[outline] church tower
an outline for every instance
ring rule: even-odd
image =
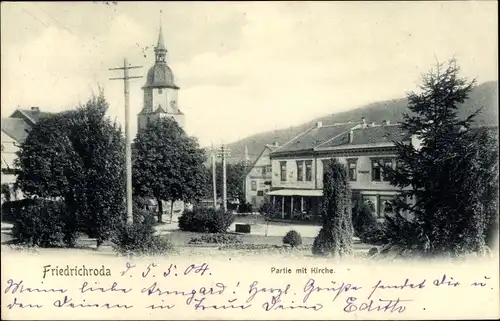
[[[148,71],[145,84],[142,88],[144,93],[143,104],[143,109],[138,115],[138,130],[143,129],[150,121],[163,117],[170,117],[176,120],[180,127],[184,127],[184,115],[180,110],[178,106],[178,93],[179,87],[175,85],[173,72],[167,64],[166,58],[167,50],[164,41],[161,23],[160,27],[157,45],[154,50],[155,54],[155,63]]]

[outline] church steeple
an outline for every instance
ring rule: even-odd
[[[164,41],[160,16],[160,25],[157,45],[155,46],[154,50],[156,58],[153,66],[148,70],[145,85],[142,87],[144,95],[144,102],[142,111],[138,115],[138,129],[146,127],[148,123],[155,119],[167,117],[175,119],[180,126],[184,127],[184,114],[180,111],[178,103],[178,93],[179,87],[175,84],[173,72],[166,62],[165,58],[167,51]]]
[[[167,50],[165,45],[164,40],[162,29],[162,11],[160,11],[160,27],[159,32],[157,45],[154,50],[156,58],[156,62],[165,63],[166,61],[166,56]]]

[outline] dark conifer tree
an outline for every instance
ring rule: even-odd
[[[474,118],[480,111],[476,112],[464,119],[459,119],[457,115],[457,107],[465,102],[475,83],[459,76],[460,69],[453,59],[447,64],[438,64],[436,69],[423,76],[423,82],[418,93],[413,92],[408,94],[410,113],[403,115],[402,127],[412,138],[412,144],[397,141],[398,162],[395,170],[385,169],[393,185],[407,189],[400,193],[395,205],[398,213],[410,214],[404,217],[400,215],[388,220],[387,230],[390,242],[431,255],[449,254],[454,255],[483,249],[485,230],[488,219],[488,205],[486,199],[486,194],[493,194],[491,186],[498,173],[497,163],[492,161],[493,151],[481,147],[482,142],[487,141],[488,131],[480,130],[474,126]]]
[[[323,192],[324,197],[322,206],[323,224],[322,228],[314,241],[312,251],[316,255],[344,256],[352,253],[352,241],[353,233],[351,199],[351,192],[349,184],[347,171],[344,165],[340,163],[335,159],[332,159],[328,166],[323,170],[325,170],[323,182],[324,185]]]

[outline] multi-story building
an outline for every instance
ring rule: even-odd
[[[399,189],[390,184],[384,174],[380,164],[395,166],[396,162],[396,150],[393,142],[397,141],[418,144],[417,140],[404,133],[400,126],[390,124],[389,120],[381,124],[367,124],[364,118],[362,122],[327,125],[318,124],[314,127],[299,135],[271,153],[270,157],[272,165],[272,181],[271,190],[268,194],[272,202],[281,207],[283,218],[300,218],[313,219],[319,215],[323,193],[323,170],[332,158],[336,158],[347,167],[353,198],[353,206],[362,202],[366,203],[377,217],[381,217],[392,212],[391,200],[396,196]]]
[[[270,157],[270,153],[278,148],[278,143],[266,145],[262,152],[251,166],[245,178],[245,186],[244,188],[246,201],[251,204],[255,208],[259,208],[264,203],[266,195],[269,191],[271,187],[272,169]]]

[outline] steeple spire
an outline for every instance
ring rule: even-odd
[[[162,10],[160,10],[160,27],[159,32],[157,45],[155,48],[156,58],[156,62],[165,62],[165,58],[167,50],[165,45],[164,40],[162,29]]]

